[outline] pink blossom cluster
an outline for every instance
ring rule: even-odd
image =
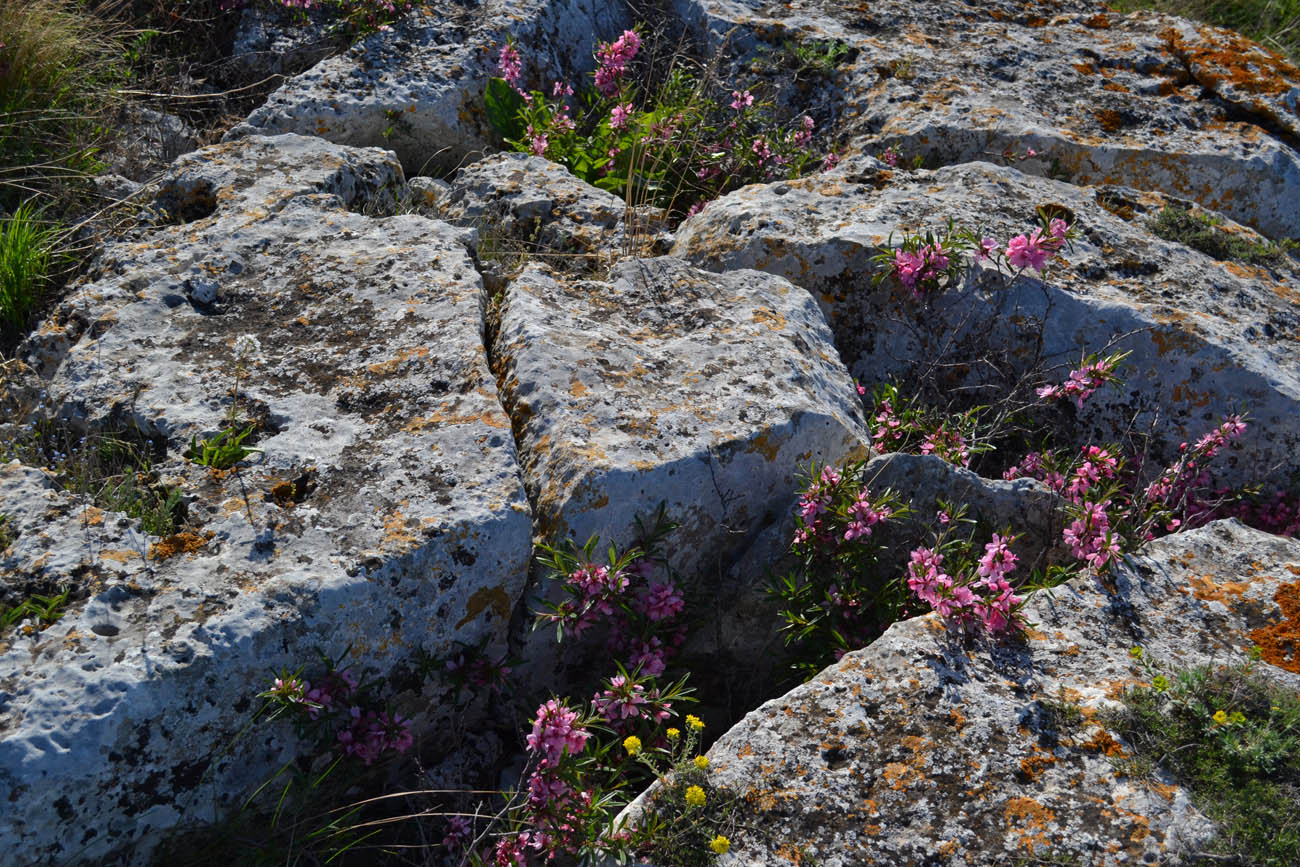
[[[1084,503],[1080,515],[1063,531],[1063,537],[1073,556],[1086,562],[1091,569],[1098,572],[1111,561],[1120,557],[1118,537],[1112,532],[1107,508],[1110,501],[1098,503]]]
[[[896,275],[904,287],[910,290],[918,297],[923,296],[926,291],[938,288],[939,280],[948,270],[952,259],[943,248],[939,240],[910,252],[900,248],[895,251],[893,267]]]
[[[527,746],[530,751],[553,764],[558,764],[564,755],[576,756],[584,750],[586,743],[591,736],[579,719],[578,713],[554,698],[539,706],[531,733],[526,737]]]
[[[897,168],[900,162],[901,154],[894,145],[890,145],[880,154],[880,159],[892,168]]]
[[[344,704],[350,699],[359,685],[348,669],[330,671],[314,688],[304,682],[305,691],[305,700],[310,718],[314,720],[318,718],[321,712],[333,712],[336,708],[336,704]]]
[[[1240,437],[1248,428],[1242,416],[1233,414],[1227,417],[1214,429],[1203,436],[1190,448],[1186,442],[1180,444],[1180,458],[1145,489],[1145,497],[1150,507],[1183,513],[1172,517],[1165,529],[1171,532],[1205,523],[1215,517],[1217,505],[1202,501],[1198,494],[1209,486],[1209,474],[1201,462],[1216,455],[1231,441]]]
[[[809,147],[811,143],[815,122],[811,116],[804,115],[801,120],[801,129],[794,134],[793,139],[794,144],[798,147],[805,148]]]
[[[606,98],[614,98],[619,93],[619,83],[626,70],[627,64],[637,55],[641,42],[639,37],[633,30],[625,30],[618,40],[612,43],[602,43],[597,50],[598,69],[595,74],[595,84],[598,91]]]
[[[1009,548],[1015,537],[1003,537],[995,534],[985,548],[985,554],[979,561],[976,577],[951,575],[944,571],[944,555],[935,549],[922,547],[912,551],[907,569],[907,586],[916,598],[927,604],[942,617],[962,623],[980,623],[992,635],[1000,635],[1015,625],[1015,609],[1022,601],[1005,577],[1015,568],[1018,558]]]
[[[1016,268],[1022,269],[1029,267],[1041,272],[1044,268],[1048,259],[1064,244],[1068,231],[1068,224],[1062,219],[1056,218],[1050,221],[1048,235],[1044,236],[1041,229],[1036,229],[1028,235],[1017,235],[1008,241],[1006,247],[1006,256],[1009,263]]]
[[[507,43],[501,47],[498,58],[498,68],[503,79],[512,87],[519,91],[522,74],[522,60],[520,55],[513,45]]]
[[[365,711],[354,705],[349,712],[349,722],[337,732],[337,741],[345,755],[351,755],[361,759],[365,765],[370,765],[388,751],[405,752],[414,742],[409,729],[409,721],[396,714],[385,712]]]
[[[623,731],[630,722],[643,718],[661,723],[670,716],[671,703],[663,701],[657,688],[647,690],[637,679],[620,674],[610,679],[605,689],[596,693],[591,700],[593,708],[600,713],[615,731]]]
[[[888,505],[878,506],[870,500],[865,487],[849,507],[848,512],[849,521],[844,534],[845,541],[863,540],[870,536],[875,525],[884,522],[892,515],[893,511]]]
[[[959,431],[949,428],[945,422],[927,433],[920,449],[921,454],[934,454],[953,464],[959,464],[964,467],[969,467],[970,461],[969,445],[964,435]]]
[[[1119,354],[1089,362],[1077,369],[1071,371],[1067,380],[1063,384],[1040,387],[1036,392],[1039,398],[1050,401],[1062,398],[1074,399],[1077,407],[1081,409],[1085,400],[1093,394],[1103,385],[1115,379],[1115,371],[1125,355]]]
[[[1065,476],[1056,469],[1057,457],[1052,451],[1041,452],[1029,452],[1018,464],[1010,466],[1003,474],[1003,479],[1008,481],[1020,478],[1033,478],[1044,482],[1053,490],[1059,493],[1065,488]]]

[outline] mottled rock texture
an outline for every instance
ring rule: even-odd
[[[1121,439],[1131,427],[1150,428],[1167,456],[1184,440],[1196,440],[1225,413],[1247,408],[1257,423],[1240,454],[1224,465],[1225,479],[1266,479],[1277,465],[1290,465],[1300,444],[1300,367],[1298,357],[1300,283],[1294,258],[1272,269],[1207,255],[1155,235],[1148,225],[1170,198],[1127,188],[1077,186],[986,163],[970,163],[929,171],[895,171],[870,158],[814,178],[744,188],[711,204],[679,229],[673,253],[710,269],[756,268],[786,277],[819,298],[833,327],[840,352],[858,379],[868,384],[889,379],[968,387],[992,401],[1036,365],[1054,371],[1060,382],[1087,352],[1129,351],[1122,389],[1104,389],[1077,413],[1077,432],[1101,441]],[[891,279],[873,287],[870,277],[882,268],[870,260],[904,232],[941,231],[950,217],[1002,242],[1038,225],[1040,210],[1068,217],[1080,236],[1039,275],[1031,270],[1011,282],[978,265],[959,290],[919,300]],[[1223,231],[1258,240],[1248,229],[1225,221]]]
[[[932,165],[997,160],[1004,151],[1038,154],[1021,166],[1032,173],[1063,175],[1080,184],[1117,184],[1189,198],[1274,237],[1300,235],[1300,157],[1296,151],[1300,70],[1231,32],[1153,13],[1117,15],[1094,3],[1062,0],[1026,6],[1012,2],[969,4],[955,0],[924,2],[760,4],[710,0],[677,0],[677,10],[713,46],[729,46],[738,56],[735,68],[745,68],[763,47],[789,40],[838,40],[855,51],[851,65],[839,74],[841,114],[854,151],[876,154],[894,144],[908,161],[919,155]]]
[[[632,22],[624,5],[581,0],[487,0],[473,8],[453,5],[435,9],[426,6],[401,19],[390,31],[377,33],[354,46],[345,54],[327,59],[287,82],[226,137],[287,132],[316,135],[344,144],[393,148],[410,175],[453,168],[495,149],[497,140],[484,114],[482,94],[489,78],[497,74],[498,51],[510,39],[527,51],[526,80],[549,89],[552,81],[591,69],[595,34],[613,35]]]
[[[991,647],[963,645],[932,615],[896,624],[877,643],[847,656],[810,682],[752,712],[710,748],[711,782],[736,796],[736,830],[721,864],[920,864],[985,865],[1048,857],[1089,864],[1180,863],[1213,835],[1212,825],[1190,804],[1185,790],[1159,773],[1149,782],[1120,775],[1111,760],[1128,754],[1098,716],[1126,686],[1148,678],[1128,652],[1140,645],[1148,656],[1178,667],[1242,662],[1266,625],[1287,620],[1277,600],[1294,591],[1300,566],[1300,544],[1247,529],[1236,522],[1221,522],[1149,544],[1101,586],[1082,578],[1032,598],[1025,612],[1034,627],[1023,642]],[[1280,657],[1263,672],[1291,688],[1300,688],[1296,664]],[[1078,705],[1083,715],[1077,728],[1064,724],[1063,705]]]
[[[10,464],[0,491],[0,513],[16,515],[20,535],[3,560],[5,575],[75,588],[79,602],[54,630],[6,640],[0,721],[0,783],[9,792],[0,831],[34,861],[97,860],[114,851],[146,853],[156,832],[224,808],[297,748],[283,738],[242,740],[234,753],[222,751],[246,722],[251,699],[274,672],[350,653],[359,673],[399,676],[420,651],[438,653],[456,640],[500,647],[528,565],[531,524],[507,418],[497,398],[482,342],[482,287],[459,229],[420,217],[369,218],[346,209],[380,205],[402,176],[390,152],[346,149],[305,137],[249,138],[199,152],[176,163],[159,199],[181,221],[106,249],[97,273],[79,287],[26,348],[46,377],[57,425],[92,435],[126,430],[151,445],[155,473],[184,490],[189,526],[183,535],[158,540],[124,525],[120,516],[76,505],[35,471]],[[234,413],[260,451],[234,470],[206,469],[182,457],[192,437],[213,437]],[[420,700],[417,679],[393,697],[421,732],[437,724],[440,711]],[[236,382],[236,340],[248,333],[262,341]],[[49,524],[42,532],[31,510],[41,507]]]

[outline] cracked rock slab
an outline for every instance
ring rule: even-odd
[[[907,163],[919,155],[931,165],[981,160],[999,162],[1004,152],[1038,152],[1020,167],[1037,175],[1067,176],[1080,184],[1116,184],[1188,198],[1276,238],[1300,235],[1300,158],[1297,135],[1300,70],[1234,33],[1155,13],[1114,14],[1100,4],[1073,1],[1036,3],[1032,8],[1009,2],[971,4],[952,0],[917,5],[894,0],[866,5],[819,2],[792,4],[735,3],[728,0],[681,0],[675,5],[683,19],[715,45],[725,42],[740,56],[735,66],[742,69],[760,45],[780,45],[783,41],[836,40],[857,51],[853,62],[838,71],[844,126],[854,152],[876,155],[893,145]]]
[[[7,794],[0,835],[34,862],[106,858],[116,851],[142,861],[162,830],[204,820],[302,749],[287,732],[220,753],[246,722],[272,673],[351,652],[358,675],[385,675],[409,669],[418,652],[441,653],[455,641],[502,646],[512,608],[523,591],[530,549],[530,521],[507,416],[499,404],[482,341],[482,286],[468,252],[466,231],[420,217],[369,218],[349,211],[381,202],[403,179],[392,154],[284,136],[246,139],[201,151],[178,162],[162,187],[165,206],[190,221],[156,228],[107,249],[98,272],[80,286],[24,349],[46,378],[56,424],[88,433],[128,430],[153,444],[153,472],[182,491],[189,513],[186,535],[159,540],[133,529],[135,545],[47,529],[48,542],[25,529],[3,564],[8,573],[84,585],[86,598],[52,628],[13,641],[2,660],[0,786]],[[259,451],[234,469],[210,470],[182,457],[190,441],[216,435],[233,411]],[[395,687],[397,708],[421,734],[439,724],[415,684]],[[247,334],[261,343],[236,380],[237,340]],[[27,494],[6,482],[0,512]],[[99,532],[121,533],[118,516],[100,516]],[[29,488],[41,479],[11,464]]]
[[[1290,465],[1300,443],[1300,319],[1295,315],[1300,283],[1294,258],[1274,270],[1215,258],[1154,235],[1146,224],[1171,199],[1126,188],[1087,188],[1027,175],[1015,169],[974,163],[916,172],[891,171],[874,159],[851,161],[833,173],[797,181],[747,187],[714,202],[679,228],[673,253],[709,269],[756,268],[785,277],[809,290],[824,306],[845,362],[863,383],[936,377],[950,386],[988,387],[991,400],[1006,386],[1000,375],[1041,363],[1061,376],[1087,352],[1129,350],[1123,389],[1101,389],[1078,414],[1079,432],[1099,442],[1122,438],[1134,418],[1142,429],[1158,414],[1157,443],[1171,455],[1181,441],[1195,441],[1225,413],[1248,409],[1255,423],[1238,453],[1215,464],[1235,481],[1263,480],[1275,465]],[[889,280],[872,287],[873,257],[904,232],[940,231],[950,216],[1002,242],[1037,225],[1040,206],[1070,216],[1081,236],[1039,276],[1026,276],[1009,284],[986,269],[977,269],[965,287],[921,302]],[[1220,228],[1259,241],[1251,231],[1226,221]]]
[[[681,528],[673,534],[670,564],[686,576],[710,572],[744,549],[772,512],[788,506],[800,465],[836,461],[865,450],[867,435],[859,404],[817,305],[806,292],[782,279],[746,270],[717,275],[668,257],[621,262],[605,280],[566,279],[531,265],[507,287],[497,346],[502,389],[517,430],[525,479],[542,536],[585,542],[592,534],[626,544],[638,513],[648,517],[662,500]]]
[[[1295,592],[1300,544],[1225,521],[1149,544],[1102,588],[1086,577],[1033,597],[1024,611],[1034,625],[1024,641],[995,647],[967,646],[950,636],[933,615],[896,624],[876,643],[850,654],[806,684],[750,713],[710,748],[710,782],[737,797],[736,829],[720,865],[786,865],[810,856],[828,867],[870,864],[986,865],[1049,857],[1091,864],[1188,863],[1213,835],[1214,827],[1190,802],[1187,791],[1159,770],[1151,782],[1119,775],[1112,760],[1128,755],[1128,747],[1107,730],[1099,712],[1113,707],[1124,686],[1149,682],[1149,674],[1128,655],[1133,645],[1171,668],[1242,663],[1268,623],[1286,620],[1277,600]],[[1261,662],[1259,672],[1289,688],[1300,688],[1300,671],[1292,658],[1285,669]],[[1052,709],[1073,704],[1082,712],[1078,726],[1066,725]]]

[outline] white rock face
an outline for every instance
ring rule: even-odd
[[[1181,863],[1213,836],[1214,826],[1190,804],[1186,790],[1158,774],[1159,787],[1117,774],[1111,759],[1129,754],[1097,717],[1126,685],[1150,682],[1150,676],[1128,654],[1133,645],[1171,668],[1242,663],[1251,644],[1263,643],[1260,625],[1290,616],[1278,607],[1300,572],[1300,543],[1252,531],[1232,520],[1150,543],[1103,588],[1081,578],[1031,600],[1025,612],[1035,627],[1023,644],[973,648],[951,638],[933,615],[895,624],[877,643],[846,656],[810,682],[756,709],[710,748],[710,782],[736,798],[735,831],[721,865],[785,865],[811,855],[824,865],[948,863],[973,867],[1035,857],[1075,858],[1084,863]],[[1289,688],[1300,688],[1296,661],[1260,662],[1260,672]],[[1059,708],[1076,704],[1082,715],[1074,728]]]
[[[1168,454],[1182,441],[1197,439],[1225,413],[1247,408],[1256,423],[1235,463],[1223,465],[1227,476],[1240,481],[1267,478],[1275,465],[1289,465],[1300,444],[1300,365],[1295,334],[1300,323],[1294,304],[1300,285],[1294,261],[1276,270],[1213,258],[1152,234],[1147,223],[1169,199],[1124,188],[1088,188],[1026,175],[1015,169],[976,162],[921,172],[896,172],[869,158],[813,179],[747,187],[713,203],[679,228],[673,253],[710,269],[756,268],[786,277],[820,298],[845,361],[864,384],[896,377],[905,383],[934,370],[957,370],[951,385],[987,385],[1036,361],[1059,369],[1061,377],[1088,352],[1129,350],[1124,388],[1099,391],[1078,414],[1079,432],[1100,441],[1120,439],[1136,417],[1139,429],[1159,418],[1154,434]],[[1036,226],[1040,206],[1066,209],[1081,233],[1072,250],[1063,251],[1041,276],[1024,276],[1010,285],[978,269],[963,289],[920,301],[890,281],[872,288],[873,257],[904,231],[941,230],[950,216],[1003,242]],[[1228,223],[1224,229],[1251,236],[1248,230]]]
[[[95,860],[118,849],[146,855],[158,831],[223,808],[299,747],[278,738],[239,741],[235,752],[220,752],[246,722],[252,696],[268,686],[272,673],[352,652],[359,673],[389,675],[411,665],[417,651],[440,653],[457,641],[500,648],[527,573],[531,524],[507,417],[500,406],[482,343],[482,287],[460,230],[422,217],[367,218],[344,209],[378,201],[403,178],[391,154],[286,136],[251,138],[199,152],[179,162],[165,185],[164,202],[191,222],[160,228],[108,249],[97,277],[79,288],[27,348],[48,376],[52,404],[74,430],[131,430],[154,444],[154,470],[186,493],[191,531],[162,541],[119,528],[120,516],[76,509],[36,473],[11,464],[0,492],[0,513],[18,516],[19,541],[5,554],[5,571],[75,588],[85,600],[49,630],[10,641],[0,664],[6,673],[0,722],[0,776],[9,797],[0,834],[37,860]],[[252,423],[258,450],[237,470],[211,471],[181,458],[192,436],[210,437],[223,427],[237,386],[236,416]],[[418,686],[394,697],[420,733],[437,726],[439,714],[419,700]],[[236,385],[237,341],[246,334],[261,342]],[[54,510],[43,532],[28,513],[46,499]]]
[[[341,144],[392,148],[411,175],[453,168],[488,153],[497,139],[484,113],[482,95],[489,78],[499,75],[496,64],[500,47],[511,39],[524,54],[527,83],[548,92],[554,80],[590,70],[596,38],[610,38],[632,23],[623,3],[608,4],[589,0],[487,0],[475,8],[420,9],[408,15],[390,31],[377,33],[356,45],[348,53],[325,60],[285,83],[265,104],[227,134],[227,139],[248,135],[287,132],[316,135]]]
[[[541,535],[584,543],[591,534],[626,543],[638,514],[649,516],[661,501],[681,527],[673,536],[670,565],[685,574],[710,573],[744,548],[774,505],[788,503],[798,466],[837,460],[865,452],[867,435],[860,408],[817,305],[806,292],[778,277],[745,271],[715,275],[666,258],[620,262],[606,281],[567,279],[532,265],[508,286],[501,321],[497,359],[505,398],[517,431],[525,480]]]

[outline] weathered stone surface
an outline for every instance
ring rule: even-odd
[[[496,138],[484,113],[482,95],[489,78],[497,74],[497,52],[509,39],[524,49],[528,65],[523,73],[534,86],[550,88],[552,81],[589,70],[597,36],[615,34],[631,21],[622,3],[608,4],[587,0],[487,0],[476,8],[422,8],[404,17],[391,31],[374,34],[345,53],[325,60],[285,84],[226,137],[284,132],[318,135],[340,144],[392,147],[411,175],[452,168],[488,152]]]
[[[1158,417],[1155,439],[1170,453],[1180,441],[1197,439],[1225,412],[1248,409],[1256,423],[1241,452],[1221,465],[1237,481],[1265,478],[1274,465],[1289,465],[1300,444],[1300,355],[1296,354],[1300,323],[1294,307],[1300,288],[1295,261],[1277,270],[1216,259],[1153,235],[1146,225],[1168,199],[1123,188],[1088,188],[1026,175],[1016,169],[976,163],[918,172],[893,172],[869,158],[815,178],[743,189],[711,204],[679,229],[673,253],[710,269],[755,268],[785,276],[822,300],[845,362],[862,382],[957,374],[961,384],[1006,386],[1006,373],[1040,364],[1056,368],[1060,378],[1087,352],[1130,349],[1125,388],[1100,390],[1078,414],[1079,433],[1103,441],[1120,438],[1136,418],[1140,430]],[[1065,208],[1081,233],[1072,250],[1062,252],[1041,276],[1024,276],[1009,286],[988,269],[977,268],[963,289],[920,302],[890,281],[871,287],[872,257],[905,231],[941,230],[949,217],[1004,241],[1037,225],[1039,206]],[[1225,222],[1224,229],[1250,236],[1249,230]]]
[[[584,542],[592,535],[627,543],[637,514],[649,516],[661,501],[681,528],[674,533],[669,563],[684,575],[711,573],[745,548],[773,510],[788,505],[797,468],[810,460],[835,461],[864,450],[867,432],[851,383],[831,343],[829,331],[812,297],[784,280],[755,272],[712,274],[667,257],[619,263],[606,281],[566,279],[531,265],[507,288],[497,344],[499,372],[519,443],[525,481],[541,535]]]
[[[971,5],[955,0],[918,4],[889,0],[867,8],[835,3],[767,4],[678,0],[678,13],[715,47],[725,41],[740,55],[735,68],[744,68],[760,43],[837,39],[858,51],[840,77],[845,128],[854,151],[877,154],[893,144],[908,162],[918,154],[933,165],[997,159],[1005,151],[1037,150],[1038,156],[1020,165],[1028,172],[1066,174],[1077,183],[1125,185],[1189,198],[1275,237],[1300,235],[1300,155],[1296,151],[1300,71],[1229,31],[1190,25],[1180,19],[1146,12],[1121,17],[1091,2],[1046,2],[1029,7],[1007,1]]]
[[[417,651],[442,652],[455,640],[501,647],[513,605],[524,590],[531,526],[507,417],[499,404],[482,343],[482,286],[467,250],[466,231],[418,216],[371,219],[345,210],[380,203],[402,179],[392,154],[287,136],[245,139],[181,159],[163,186],[163,204],[189,222],[159,228],[107,249],[95,278],[80,287],[25,348],[44,372],[58,424],[76,431],[128,431],[153,443],[155,473],[186,496],[190,526],[185,536],[159,540],[119,526],[118,516],[76,511],[51,523],[46,544],[26,514],[46,499],[66,511],[66,497],[45,492],[34,472],[10,465],[0,512],[18,511],[23,533],[2,564],[10,576],[71,585],[90,598],[45,632],[16,640],[0,660],[5,676],[0,713],[0,784],[8,794],[0,835],[35,860],[99,859],[118,849],[144,858],[158,830],[203,819],[267,776],[295,747],[279,737],[240,742],[235,753],[221,752],[247,720],[270,673],[353,651],[358,669],[387,676],[410,666]],[[189,441],[219,432],[231,412],[252,422],[258,453],[236,470],[210,471],[181,457]],[[419,700],[417,683],[394,696],[419,731],[437,723],[440,710]],[[235,341],[252,334],[263,346],[236,381]]]
[[[1023,643],[997,647],[967,647],[950,637],[933,615],[896,624],[869,648],[849,654],[814,680],[754,710],[710,749],[711,781],[739,796],[731,850],[719,864],[788,865],[809,857],[824,865],[945,863],[955,865],[987,865],[1048,856],[1091,864],[1178,863],[1212,836],[1213,826],[1190,803],[1185,789],[1158,773],[1159,786],[1118,775],[1110,759],[1127,751],[1097,718],[1127,684],[1145,682],[1147,675],[1129,656],[1129,647],[1142,646],[1147,656],[1177,667],[1242,662],[1262,625],[1285,618],[1275,599],[1294,590],[1300,566],[1300,543],[1246,529],[1234,520],[1152,543],[1116,573],[1108,589],[1081,578],[1031,600],[1025,612],[1035,626]],[[1063,702],[1079,704],[1084,722],[1078,731],[1053,723],[1052,706]],[[1294,659],[1286,670],[1262,663],[1263,671],[1289,687],[1300,688]]]
[[[621,198],[577,179],[562,166],[540,157],[517,153],[501,153],[462,168],[451,180],[448,193],[439,197],[432,213],[455,224],[479,228],[479,242],[485,255],[499,255],[502,248],[513,248],[520,256],[536,258],[562,269],[594,270],[616,257],[621,250],[643,245],[659,222],[658,210],[630,209]]]

